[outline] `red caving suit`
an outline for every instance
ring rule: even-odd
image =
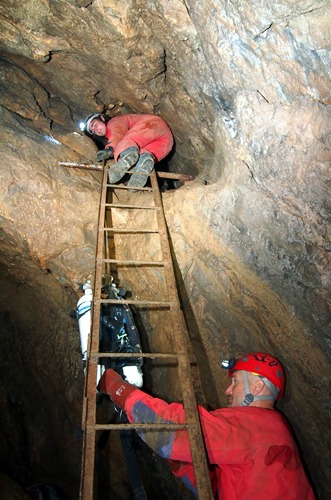
[[[315,497],[305,474],[289,425],[281,414],[274,410],[254,407],[238,407],[218,409],[210,412],[199,406],[200,419],[209,460],[210,477],[215,500],[313,500]],[[140,437],[159,455],[169,460],[173,473],[182,479],[188,488],[196,494],[196,486],[187,432],[183,429],[173,431],[139,432]],[[139,390],[134,390],[125,401],[125,411],[131,423],[185,423],[183,405],[176,403],[168,404],[162,400],[154,398]]]
[[[107,147],[110,144],[114,150],[114,157],[116,162],[121,152],[130,147],[138,147],[140,154],[148,152],[152,153],[158,161],[162,160],[171,150],[174,142],[172,133],[168,125],[161,117],[153,115],[145,114],[141,115],[137,114],[127,114],[114,117],[106,124],[106,137],[108,141]]]

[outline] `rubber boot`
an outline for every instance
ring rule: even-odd
[[[110,184],[113,184],[117,182],[122,179],[125,174],[137,161],[139,157],[139,152],[138,148],[134,147],[130,147],[125,150],[120,154],[119,159],[115,164],[110,167],[108,174],[108,179]]]
[[[139,175],[132,174],[127,186],[137,188],[142,187],[146,184],[148,179],[148,175],[141,175],[144,173],[149,174],[153,170],[154,166],[154,158],[152,154],[148,152],[141,154],[139,160],[134,168],[134,172],[139,172]]]

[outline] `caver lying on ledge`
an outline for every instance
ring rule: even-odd
[[[120,181],[127,171],[135,165],[134,170],[138,175],[132,174],[128,183],[129,187],[141,187],[145,185],[148,179],[148,175],[140,175],[145,173],[148,174],[153,170],[155,163],[160,161],[166,157],[173,147],[173,136],[168,125],[161,117],[148,114],[130,114],[117,116],[107,121],[105,115],[94,113],[86,118],[83,128],[85,132],[98,137],[105,137],[107,141],[105,149],[98,151],[97,156],[98,161],[106,160],[114,156],[116,163],[109,169],[109,182],[112,184]]]

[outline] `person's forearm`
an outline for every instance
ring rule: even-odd
[[[140,390],[138,390],[128,396],[125,405],[125,411],[128,417],[129,422],[133,423],[158,424],[169,424],[168,430],[166,426],[158,430],[138,431],[139,436],[158,454],[164,458],[191,462],[192,460],[190,451],[188,435],[186,430],[175,430],[171,429],[171,424],[180,424],[186,422],[185,414],[182,405],[177,403],[169,404],[160,399],[152,397]]]
[[[186,423],[185,413],[182,405],[177,403],[169,404],[160,399],[152,397],[128,383],[116,372],[109,368],[100,379],[99,390],[108,394],[116,406],[118,406],[126,412],[128,419],[130,423],[147,424],[157,424]],[[158,430],[139,431],[138,433],[143,440],[161,457],[192,462],[188,437],[186,430],[173,430],[169,424],[169,428],[162,428]]]

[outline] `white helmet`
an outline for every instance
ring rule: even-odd
[[[94,114],[90,114],[85,120],[85,122],[82,122],[80,125],[81,130],[86,132],[91,133],[89,129],[91,122],[96,119],[101,119],[101,118],[103,115],[99,113],[92,113]]]

